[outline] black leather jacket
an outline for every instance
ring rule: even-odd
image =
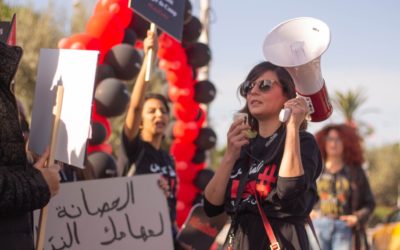
[[[0,249],[17,250],[34,249],[33,240],[32,211],[44,207],[48,202],[50,198],[50,191],[41,173],[31,165],[27,163],[25,148],[25,143],[22,134],[19,122],[16,100],[10,89],[11,82],[17,69],[19,61],[22,55],[22,49],[18,47],[12,47],[0,42]]]

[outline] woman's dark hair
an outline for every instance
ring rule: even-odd
[[[315,137],[320,149],[323,158],[326,160],[327,155],[326,150],[326,138],[331,130],[337,131],[341,140],[343,144],[343,161],[346,165],[354,167],[358,167],[362,165],[364,161],[363,150],[362,151],[361,139],[356,130],[356,129],[346,124],[331,124],[327,125],[315,134]]]
[[[168,101],[166,97],[160,94],[156,93],[147,93],[144,98],[144,101],[146,101],[150,99],[156,99],[162,102],[166,109],[169,114],[170,111],[170,107],[169,109]]]
[[[245,81],[254,81],[267,71],[271,71],[276,73],[284,94],[288,99],[296,98],[296,92],[294,83],[290,75],[285,68],[277,66],[267,61],[263,61],[252,68],[246,77]],[[252,130],[258,131],[258,122],[250,113],[248,108],[247,101],[245,105],[240,111],[248,114],[249,120],[249,124]],[[305,120],[300,128],[304,130],[308,126]],[[240,85],[237,91],[242,97],[246,98],[246,96],[242,95],[240,90],[243,85]]]

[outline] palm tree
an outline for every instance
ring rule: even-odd
[[[366,102],[367,98],[364,93],[362,89],[358,89],[354,90],[349,90],[346,92],[334,91],[333,103],[337,109],[344,117],[345,123],[353,127],[357,128],[362,135],[367,136],[371,135],[374,131],[373,128],[364,122],[355,118],[357,112],[360,108]]]
[[[361,89],[357,89],[359,90],[349,90],[346,92],[335,91],[333,102],[336,107],[344,116],[346,123],[351,123],[349,124],[355,123],[355,114],[358,109],[365,103],[367,99]]]

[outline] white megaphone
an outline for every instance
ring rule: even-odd
[[[325,52],[329,45],[330,41],[330,31],[328,26],[323,22],[317,19],[309,17],[301,17],[288,20],[276,26],[266,37],[263,46],[264,55],[267,60],[276,65],[286,68],[293,79],[296,89],[297,95],[302,97],[307,101],[309,108],[309,113],[312,121],[316,122],[325,120],[331,115],[333,111],[321,72],[320,65],[320,57]],[[280,121],[285,122],[290,115],[291,109],[283,109],[280,115]]]

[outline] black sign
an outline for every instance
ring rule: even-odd
[[[0,22],[0,41],[9,45],[16,45],[16,14],[14,14],[12,18],[11,22],[5,21]]]
[[[161,28],[162,30],[166,32],[179,41],[181,41],[183,28],[185,1],[181,0],[130,0],[130,6],[134,9],[135,13],[139,14],[149,21],[155,23],[157,27]]]
[[[0,21],[0,40],[1,42],[6,43],[8,39],[9,32],[10,30],[11,22],[2,21],[1,23]]]
[[[217,216],[211,218],[206,215],[202,204],[198,204],[193,207],[184,224],[181,230],[178,234],[178,240],[186,245],[190,246],[194,249],[209,249],[224,226],[227,223],[228,217],[226,213],[221,214]]]

